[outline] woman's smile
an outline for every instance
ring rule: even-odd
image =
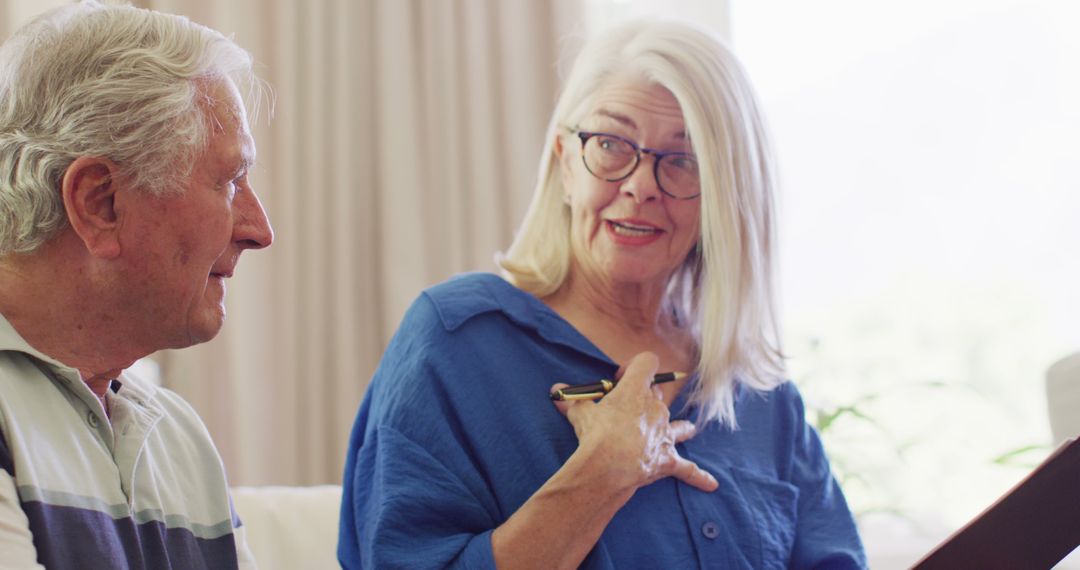
[[[654,242],[664,234],[664,230],[646,222],[635,220],[624,219],[620,220],[606,220],[605,226],[610,236],[617,245],[640,246],[649,244]]]

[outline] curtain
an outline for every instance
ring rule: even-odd
[[[260,73],[275,90],[275,117],[254,127],[260,156],[253,179],[274,225],[277,240],[269,250],[246,253],[228,294],[228,320],[220,338],[204,346],[166,353],[162,359],[164,382],[185,396],[201,413],[218,443],[234,484],[313,484],[340,481],[350,428],[368,380],[406,308],[423,288],[464,270],[494,270],[493,255],[508,245],[530,197],[547,119],[557,93],[558,41],[572,10],[553,2],[478,0],[445,1],[357,0],[212,2],[208,0],[148,1],[148,7],[186,15],[234,36],[257,57]]]
[[[574,0],[324,0],[309,2],[290,0],[140,0],[135,5],[184,15],[232,36],[255,56],[258,74],[273,87],[274,119],[253,124],[259,157],[251,178],[277,234],[271,249],[245,253],[235,276],[228,284],[226,325],[217,339],[200,346],[157,354],[165,385],[183,395],[200,413],[219,447],[234,485],[339,483],[350,427],[370,376],[405,309],[422,289],[461,271],[494,270],[493,254],[507,247],[531,194],[546,124],[557,93],[557,63],[573,50],[560,40],[577,16]],[[0,0],[0,31],[6,36],[18,24],[10,14],[35,14],[49,7],[32,0]]]

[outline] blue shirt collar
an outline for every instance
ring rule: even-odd
[[[499,312],[520,328],[533,331],[548,342],[565,346],[596,359],[610,366],[610,373],[614,374],[619,366],[569,323],[538,298],[516,287],[497,275],[488,273],[465,273],[454,277],[446,282],[428,289],[424,293],[432,302],[446,331],[454,331],[475,316],[491,312]],[[688,405],[687,398],[695,378],[684,388],[673,402],[671,408],[674,417],[696,421],[699,411],[696,406]],[[754,393],[737,382],[735,390],[736,405],[742,404],[747,392]],[[476,283],[483,285],[477,288]]]
[[[520,289],[494,274],[482,273],[468,273],[457,276],[442,284],[424,291],[433,303],[443,325],[447,331],[453,331],[475,316],[490,312],[500,312],[519,327],[533,331],[549,342],[565,346],[616,367],[612,360],[568,322],[535,296]],[[475,287],[477,281],[483,287]]]

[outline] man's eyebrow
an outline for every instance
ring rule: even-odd
[[[637,130],[638,128],[637,124],[630,117],[620,113],[606,109],[601,108],[596,111],[596,114],[613,120],[631,129]],[[674,134],[672,138],[683,140],[688,138],[684,129]]]
[[[229,175],[232,178],[237,177],[247,172],[254,166],[256,161],[254,156],[248,155],[245,154],[239,157],[236,167],[231,169]]]

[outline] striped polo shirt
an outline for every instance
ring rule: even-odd
[[[206,429],[193,409],[177,395],[125,372],[107,393],[109,416],[76,371],[35,350],[0,316],[0,563],[22,567],[40,564],[50,569],[253,568],[255,564],[245,543],[239,520],[232,511],[223,464]]]

